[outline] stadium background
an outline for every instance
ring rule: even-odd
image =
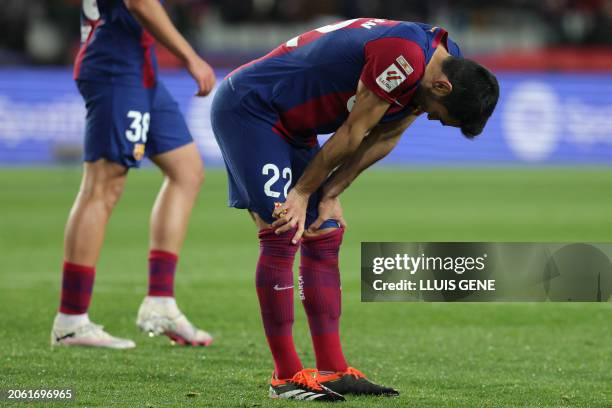
[[[612,315],[609,304],[489,304],[485,305],[359,304],[359,241],[612,241],[612,0],[506,0],[487,3],[471,0],[449,1],[233,0],[227,1],[169,0],[165,3],[177,26],[222,76],[230,69],[264,53],[297,34],[343,19],[364,16],[423,21],[447,28],[466,55],[479,60],[499,75],[502,99],[483,136],[471,142],[455,131],[420,118],[408,131],[396,150],[346,192],[343,203],[349,224],[342,257],[344,304],[343,336],[352,364],[405,392],[399,400],[379,402],[391,406],[611,406]],[[79,183],[84,107],[71,78],[71,63],[79,44],[79,0],[4,0],[0,17],[0,282],[1,325],[5,332],[0,350],[0,390],[12,387],[74,386],[79,406],[265,405],[265,385],[270,366],[253,290],[253,271],[257,254],[255,232],[246,216],[225,208],[225,178],[208,119],[211,98],[194,99],[194,84],[168,52],[158,49],[162,78],[180,104],[210,170],[192,221],[176,279],[179,300],[188,314],[214,332],[218,341],[210,350],[179,350],[160,340],[147,342],[134,328],[133,319],[146,283],[145,265],[148,213],[161,179],[152,168],[130,174],[125,193],[111,221],[100,263],[91,314],[112,332],[134,338],[140,347],[128,354],[83,350],[48,350],[48,333],[59,294],[63,226]],[[302,312],[296,311],[298,347],[307,362],[313,360]],[[361,398],[354,404],[369,407],[373,401]]]

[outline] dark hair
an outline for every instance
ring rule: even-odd
[[[441,99],[441,103],[446,107],[450,116],[461,123],[461,131],[467,138],[472,138],[480,134],[494,110],[499,97],[499,86],[496,77],[488,70],[472,60],[449,56],[442,62],[442,71],[448,78],[453,87],[450,94]]]

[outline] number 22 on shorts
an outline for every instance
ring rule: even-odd
[[[271,197],[276,198],[280,197],[281,193],[272,189],[274,185],[279,179],[281,176],[281,172],[278,166],[272,163],[268,163],[263,166],[262,171],[262,175],[270,175],[271,172],[271,177],[264,185],[264,192],[267,196]],[[287,167],[282,169],[282,177],[286,182],[283,189],[284,197],[287,198],[288,190],[291,185],[292,179],[292,173],[291,168]]]

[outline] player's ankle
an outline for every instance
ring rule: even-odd
[[[145,297],[145,301],[155,303],[167,305],[176,305],[176,300],[174,296],[164,296],[148,295]]]
[[[68,327],[77,327],[86,324],[90,322],[88,315],[88,313],[78,314],[69,314],[58,312],[55,319],[54,324],[55,326]]]

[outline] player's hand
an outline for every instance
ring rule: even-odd
[[[287,232],[297,227],[297,230],[292,239],[292,244],[297,244],[304,232],[304,227],[309,197],[309,195],[300,192],[294,188],[289,191],[286,201],[275,208],[273,213],[273,217],[278,219],[271,225],[277,235]]]
[[[198,88],[196,95],[200,97],[208,95],[213,88],[216,82],[216,78],[213,70],[209,64],[197,56],[195,56],[186,62],[186,68],[197,84]]]
[[[334,220],[338,222],[341,227],[346,227],[346,222],[343,217],[343,211],[338,197],[324,197],[320,202],[318,208],[319,217],[310,225],[308,232],[312,233],[316,232],[323,223],[328,220]]]

